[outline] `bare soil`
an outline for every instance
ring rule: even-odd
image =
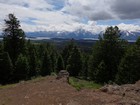
[[[6,88],[0,89],[0,105],[130,105],[128,104],[122,103],[126,100],[130,100],[135,101],[135,99],[131,97],[124,96],[116,94],[106,93],[108,92],[103,92],[99,90],[87,89],[83,89],[79,91],[77,90],[66,82],[62,80],[57,80],[56,77],[52,76],[49,76],[37,81],[33,81],[23,82],[19,83],[14,86]],[[139,105],[139,103],[135,104],[132,105]],[[140,99],[137,99],[137,101],[140,101]]]

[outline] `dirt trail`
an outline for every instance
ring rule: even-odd
[[[32,81],[28,82],[20,83],[13,87],[2,89],[0,89],[0,105],[124,105],[117,103],[123,100],[123,97],[119,95],[105,93],[98,90],[86,89],[84,89],[80,91],[78,91],[67,83],[61,80],[56,80],[55,77],[50,76],[38,81]]]

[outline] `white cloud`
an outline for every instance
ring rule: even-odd
[[[50,4],[45,0],[5,0],[7,1],[3,0],[0,0],[0,3],[5,4],[11,5],[14,6],[18,6],[16,5],[20,6],[25,7],[32,9],[36,9],[43,10],[48,9],[52,9],[54,6]]]
[[[140,4],[140,0],[67,0],[67,4],[66,5],[63,9],[62,11],[64,11],[77,16],[82,17],[86,16],[87,17],[91,20],[99,20],[116,19],[139,19],[140,17],[140,10],[139,8]]]
[[[117,26],[122,30],[133,31],[140,31],[140,26],[139,25],[127,24],[122,23]]]
[[[121,3],[119,2],[123,0],[57,0],[10,0],[0,0],[0,30],[1,32],[4,23],[3,21],[9,13],[14,13],[18,18],[21,22],[21,25],[25,32],[26,31],[73,31],[80,28],[96,33],[98,33],[103,30],[108,26],[106,25],[97,25],[96,19],[97,20],[116,19],[120,19],[122,18],[118,9],[123,10],[121,9],[124,5],[125,8],[125,3],[122,2],[123,3],[120,8],[119,9],[116,8],[119,6],[114,4],[119,4]],[[120,29],[125,30],[132,30],[130,31],[140,30],[140,26],[139,25],[127,24],[123,24],[123,23],[118,25]],[[85,18],[89,19],[87,23],[87,24],[80,23],[83,18]],[[131,0],[125,0],[126,4],[131,4],[129,3],[133,1]],[[138,1],[135,3],[140,4],[139,0],[135,0]],[[58,10],[54,8],[61,6]],[[133,10],[134,6],[131,6],[131,10]],[[126,11],[123,11],[124,15]],[[126,14],[127,18],[129,18],[128,14],[127,16]]]
[[[7,13],[14,13],[18,18],[21,22],[22,26],[23,26],[25,31],[35,31],[41,29],[39,30],[44,30],[45,27],[46,29],[48,25],[53,24],[57,25],[58,24],[67,24],[74,23],[79,21],[79,19],[78,17],[63,13],[63,12],[54,10],[56,11],[50,10],[54,7],[53,6],[49,4],[44,0],[24,0],[20,1],[16,0],[7,0],[9,1],[0,0],[0,15],[1,13],[0,21],[2,26],[3,22],[3,20],[7,17],[5,16],[9,14]],[[46,7],[48,9],[43,9]],[[25,5],[26,3],[26,7]]]
[[[114,0],[91,0],[93,1],[89,0],[68,0],[66,6],[61,10],[67,12],[71,14],[76,15],[80,17],[84,17],[85,16],[89,18],[91,20],[100,20],[111,19],[113,18],[116,19],[120,18],[118,17],[114,14],[113,14],[112,10],[111,5]]]

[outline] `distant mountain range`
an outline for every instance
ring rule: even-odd
[[[77,39],[90,39],[97,40],[100,34],[101,36],[103,33],[103,31],[102,31],[99,33],[94,33],[81,29],[71,32],[67,31],[47,31],[31,32],[27,32],[26,34],[28,38],[37,38],[39,37],[40,39],[55,38],[70,39],[72,38]],[[132,32],[128,31],[121,31],[121,37],[122,39],[131,40],[137,40],[137,39],[140,35],[140,31],[130,31]]]
[[[93,33],[89,31],[87,31],[83,29],[78,29],[78,30],[70,32],[71,31],[46,31],[30,32],[26,32],[27,39],[28,38],[33,39],[40,39],[38,40],[45,39],[58,38],[65,39],[69,39],[73,38],[78,40],[79,39],[86,39],[97,40],[99,36],[99,35],[103,35],[104,32],[102,31],[99,33]],[[121,31],[121,37],[122,39],[131,40],[135,40],[133,41],[137,40],[137,39],[140,35],[140,31]],[[2,38],[1,34],[0,37],[1,38]]]
[[[98,39],[98,34],[83,30],[84,29],[80,29],[72,32],[68,31],[46,31],[34,32],[30,32],[26,33],[27,37],[35,38],[36,37],[42,37],[55,38],[70,39],[72,38],[77,39],[78,39],[93,38]]]

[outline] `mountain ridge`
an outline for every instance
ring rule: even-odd
[[[79,29],[75,31],[44,31],[30,32],[26,32],[27,37],[31,38],[42,37],[43,40],[44,37],[51,38],[55,38],[70,39],[72,38],[77,39],[98,39],[99,35],[103,35],[103,31],[102,31],[99,33],[93,33],[89,31],[87,31],[83,29]],[[121,37],[122,39],[131,40],[137,40],[138,37],[140,37],[140,31],[132,31],[122,30],[120,31]]]

